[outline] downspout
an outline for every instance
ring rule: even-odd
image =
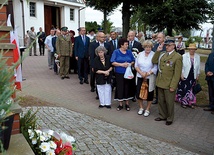
[[[22,17],[23,31],[23,39],[22,37],[23,41],[23,45],[25,45],[25,21],[24,10],[24,6],[23,2],[24,4],[23,0],[20,0],[21,4],[22,12]]]
[[[78,12],[78,28],[80,28],[80,11],[86,8],[87,7],[83,7],[79,9]]]

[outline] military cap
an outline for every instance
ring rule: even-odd
[[[63,31],[67,32],[68,28],[69,27],[63,27],[62,26],[61,31]]]

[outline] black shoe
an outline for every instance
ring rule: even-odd
[[[117,107],[117,111],[119,111],[123,109],[123,107],[124,106],[120,105]]]
[[[106,107],[103,105],[99,105],[99,109],[100,108]]]
[[[83,84],[83,80],[82,81],[81,79],[80,84]]]
[[[106,105],[105,107],[109,109],[111,109],[111,105]]]
[[[34,54],[34,56],[39,56],[36,54]]]
[[[158,103],[157,99],[156,99],[152,101],[152,104],[157,104]]]
[[[126,111],[130,111],[130,106],[126,104],[125,107]]]
[[[84,83],[89,84],[88,80],[84,80]]]
[[[154,119],[156,120],[154,121],[165,121],[167,119],[163,119],[159,117]]]
[[[133,98],[132,101],[135,102],[136,102],[136,98]]]
[[[70,77],[69,76],[65,76],[65,78],[70,79]]]
[[[174,122],[171,121],[166,121],[166,125],[170,125]]]
[[[92,92],[95,92],[95,89],[93,88],[92,87],[90,91]]]
[[[61,79],[64,80],[64,77],[62,75]]]
[[[214,109],[210,108],[206,108],[202,110],[206,111],[214,111]]]
[[[99,100],[99,96],[95,96],[97,97],[94,99]]]

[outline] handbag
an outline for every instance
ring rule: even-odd
[[[140,92],[139,97],[140,98],[144,100],[147,100],[148,94],[148,85],[146,80],[144,81],[142,82],[144,83],[142,83]]]
[[[125,79],[133,79],[134,78],[134,74],[133,74],[131,69],[131,65],[129,65],[126,69],[124,76]]]
[[[197,81],[196,83],[193,87],[193,94],[197,94],[198,93],[202,90],[201,86]]]

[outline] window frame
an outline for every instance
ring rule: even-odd
[[[29,11],[30,17],[36,17],[36,2],[29,2]],[[32,6],[33,3],[34,6]],[[33,7],[35,8],[32,8]],[[33,11],[33,9],[34,9],[34,10]]]

